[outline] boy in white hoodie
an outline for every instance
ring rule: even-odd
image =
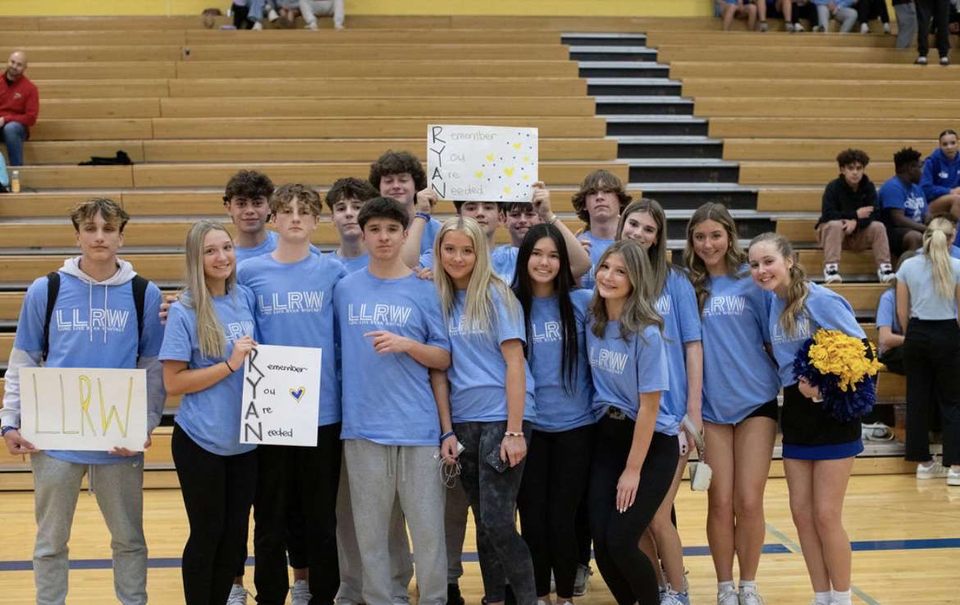
[[[78,205],[71,215],[82,255],[65,261],[59,272],[38,278],[29,287],[19,317],[15,341],[7,371],[3,407],[0,411],[0,430],[10,454],[31,454],[37,523],[38,527],[33,559],[38,604],[64,604],[68,585],[68,542],[82,478],[86,474],[112,538],[115,595],[123,605],[145,604],[147,551],[142,520],[143,453],[117,448],[110,452],[80,451],[39,451],[20,435],[20,368],[41,366],[54,367],[143,368],[147,370],[148,437],[161,420],[165,396],[158,354],[164,333],[158,315],[162,295],[156,285],[138,277],[130,264],[116,257],[129,216],[111,199],[93,199]],[[47,320],[48,291],[56,302]]]

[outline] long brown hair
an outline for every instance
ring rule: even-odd
[[[655,325],[662,330],[664,322],[653,306],[656,297],[652,293],[652,269],[647,254],[638,243],[631,240],[620,240],[609,246],[597,263],[598,268],[613,254],[620,254],[627,270],[627,276],[632,288],[619,319],[621,338],[625,339],[631,334],[639,334],[649,325]],[[599,294],[599,290],[595,290],[590,306],[593,319],[592,331],[598,337],[603,337],[609,320],[604,299]]]
[[[213,298],[206,284],[204,269],[204,239],[210,231],[221,231],[230,235],[221,223],[209,220],[200,220],[193,225],[187,235],[185,245],[186,273],[186,285],[182,303],[195,311],[197,336],[200,351],[207,358],[219,358],[225,355],[226,345],[224,330],[215,310]],[[231,273],[226,281],[226,293],[235,293],[236,275],[236,263],[234,263]]]
[[[710,294],[710,276],[702,259],[695,253],[693,243],[694,231],[698,225],[708,220],[715,221],[723,227],[728,239],[728,245],[724,257],[727,275],[735,276],[746,259],[746,253],[741,249],[738,239],[738,233],[735,221],[725,206],[719,203],[708,202],[702,205],[695,211],[687,225],[687,235],[685,248],[683,254],[683,261],[696,292],[699,308],[702,313],[705,302]]]

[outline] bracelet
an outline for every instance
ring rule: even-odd
[[[445,433],[444,433],[440,436],[439,441],[441,445],[447,439],[456,435],[454,431],[449,431]]]
[[[14,426],[3,426],[0,430],[0,436],[4,436],[9,432],[17,430],[19,430],[18,427]]]
[[[523,432],[519,432],[505,431],[504,436],[507,437],[524,437],[524,436]]]
[[[547,219],[546,223],[550,225],[554,225],[557,221],[559,217],[555,214],[551,214],[553,215],[548,219]]]
[[[231,367],[228,361],[229,360],[224,360],[224,363],[230,372],[230,373],[234,373],[235,371],[235,369]]]
[[[424,220],[425,222],[429,223],[432,219],[431,215],[423,212],[416,212],[414,218],[420,218]]]

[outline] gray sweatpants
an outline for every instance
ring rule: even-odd
[[[141,457],[115,464],[95,465],[90,466],[62,461],[40,452],[31,456],[35,490],[35,510],[37,533],[33,559],[34,576],[37,593],[37,605],[62,605],[66,599],[68,587],[68,541],[84,474],[90,471],[89,482],[110,533],[114,575],[114,589],[119,602],[125,605],[141,605],[147,603],[146,580],[147,552],[143,530],[143,469]]]
[[[907,4],[900,4],[893,7],[896,15],[897,27],[896,48],[910,48],[916,39],[917,35],[917,15],[915,3],[911,2]]]
[[[392,605],[390,550],[383,548],[383,539],[388,533],[395,504],[398,500],[412,537],[420,605],[446,605],[446,560],[443,521],[445,495],[439,472],[436,446],[386,446],[363,440],[354,439],[344,441],[344,453],[349,475],[354,478],[349,483],[356,531],[363,567],[363,599],[366,605]]]
[[[346,462],[345,457],[341,470],[336,509],[337,521],[337,538],[339,573],[341,581],[336,600],[336,605],[358,605],[363,603],[362,592],[362,573],[363,569],[354,522]],[[413,565],[408,538],[399,502],[397,500],[392,513],[387,541],[390,554],[393,601],[394,605],[406,605],[409,601],[408,587],[413,575]]]

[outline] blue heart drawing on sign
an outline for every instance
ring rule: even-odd
[[[305,387],[301,386],[299,388],[295,389],[292,388],[288,390],[290,394],[297,403],[299,403],[303,397],[305,393]]]

